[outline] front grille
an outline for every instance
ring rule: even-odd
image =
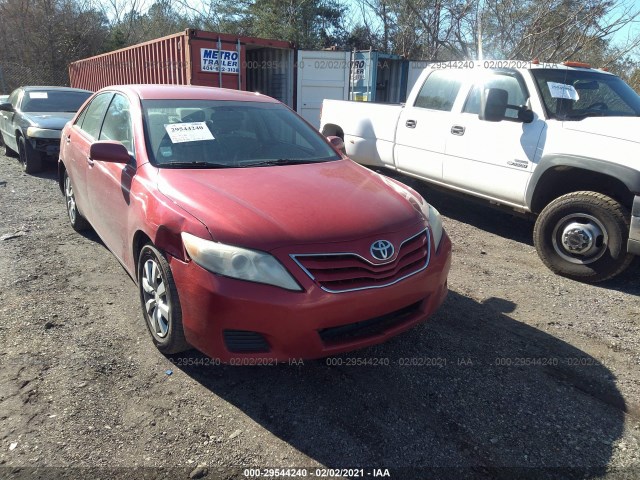
[[[229,351],[235,353],[260,353],[269,352],[269,345],[263,335],[257,332],[237,330],[224,330],[223,333],[225,344]]]
[[[424,230],[404,241],[398,250],[397,256],[392,261],[382,264],[375,264],[355,253],[307,254],[290,255],[294,261],[324,290],[331,293],[340,293],[352,291],[384,287],[394,284],[425,269],[429,263],[430,249],[428,230]]]
[[[328,328],[320,330],[318,332],[323,342],[328,345],[334,345],[373,336],[378,335],[391,328],[399,325],[410,319],[420,309],[421,301],[401,309],[382,316],[367,320],[341,326]]]

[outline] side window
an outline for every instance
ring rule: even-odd
[[[496,88],[505,89],[508,93],[508,106],[505,117],[514,119],[518,119],[518,110],[513,107],[523,106],[526,104],[529,97],[524,86],[522,85],[517,77],[507,74],[495,74],[486,78],[482,84],[475,85],[472,89],[463,108],[463,113],[480,114],[481,95],[482,89]]]
[[[133,141],[132,124],[130,114],[130,106],[128,100],[122,95],[116,94],[111,102],[106,114],[102,128],[100,133],[99,140],[110,140],[122,142],[129,152],[133,152]]]
[[[94,98],[87,108],[80,128],[96,140],[99,136],[99,134],[106,111],[114,93],[105,93],[99,95]]]
[[[416,108],[417,107],[443,111],[451,111],[456,98],[461,86],[461,82],[454,71],[448,70],[436,70],[428,76],[420,91],[415,103]]]
[[[83,123],[84,119],[86,116],[88,109],[88,107],[87,106],[77,118],[74,124],[81,128]]]

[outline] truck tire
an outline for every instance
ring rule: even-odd
[[[20,162],[22,163],[24,172],[30,174],[37,173],[42,170],[42,154],[32,148],[30,142],[26,142],[23,136],[20,136],[18,140],[19,156]]]
[[[534,229],[534,243],[539,256],[548,268],[558,274],[575,280],[595,283],[609,279],[619,274],[631,263],[633,256],[627,253],[626,246],[628,237],[630,217],[627,209],[614,199],[603,194],[587,191],[579,191],[564,195],[554,200],[546,206],[538,217]]]

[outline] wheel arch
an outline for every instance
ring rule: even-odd
[[[577,191],[593,191],[604,194],[618,201],[623,205],[630,207],[635,193],[640,192],[640,171],[621,165],[596,160],[577,157],[555,157],[550,159],[544,159],[535,170],[526,192],[526,202],[532,212],[539,213],[553,200],[565,194]]]
[[[66,167],[63,162],[59,160],[57,169],[58,175],[58,183],[61,193],[65,194],[64,193],[64,175],[66,171]]]

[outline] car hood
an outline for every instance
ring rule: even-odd
[[[76,112],[56,112],[54,113],[22,113],[23,116],[32,126],[47,129],[62,130],[66,123],[73,118]]]
[[[158,184],[160,191],[207,226],[215,240],[229,244],[268,251],[285,246],[346,241],[383,233],[400,231],[425,220],[404,197],[383,181],[382,177],[347,159],[315,164],[207,170],[203,169],[159,169]]]
[[[627,117],[588,117],[578,121],[565,121],[562,126],[566,129],[628,141],[640,144],[640,117]]]

